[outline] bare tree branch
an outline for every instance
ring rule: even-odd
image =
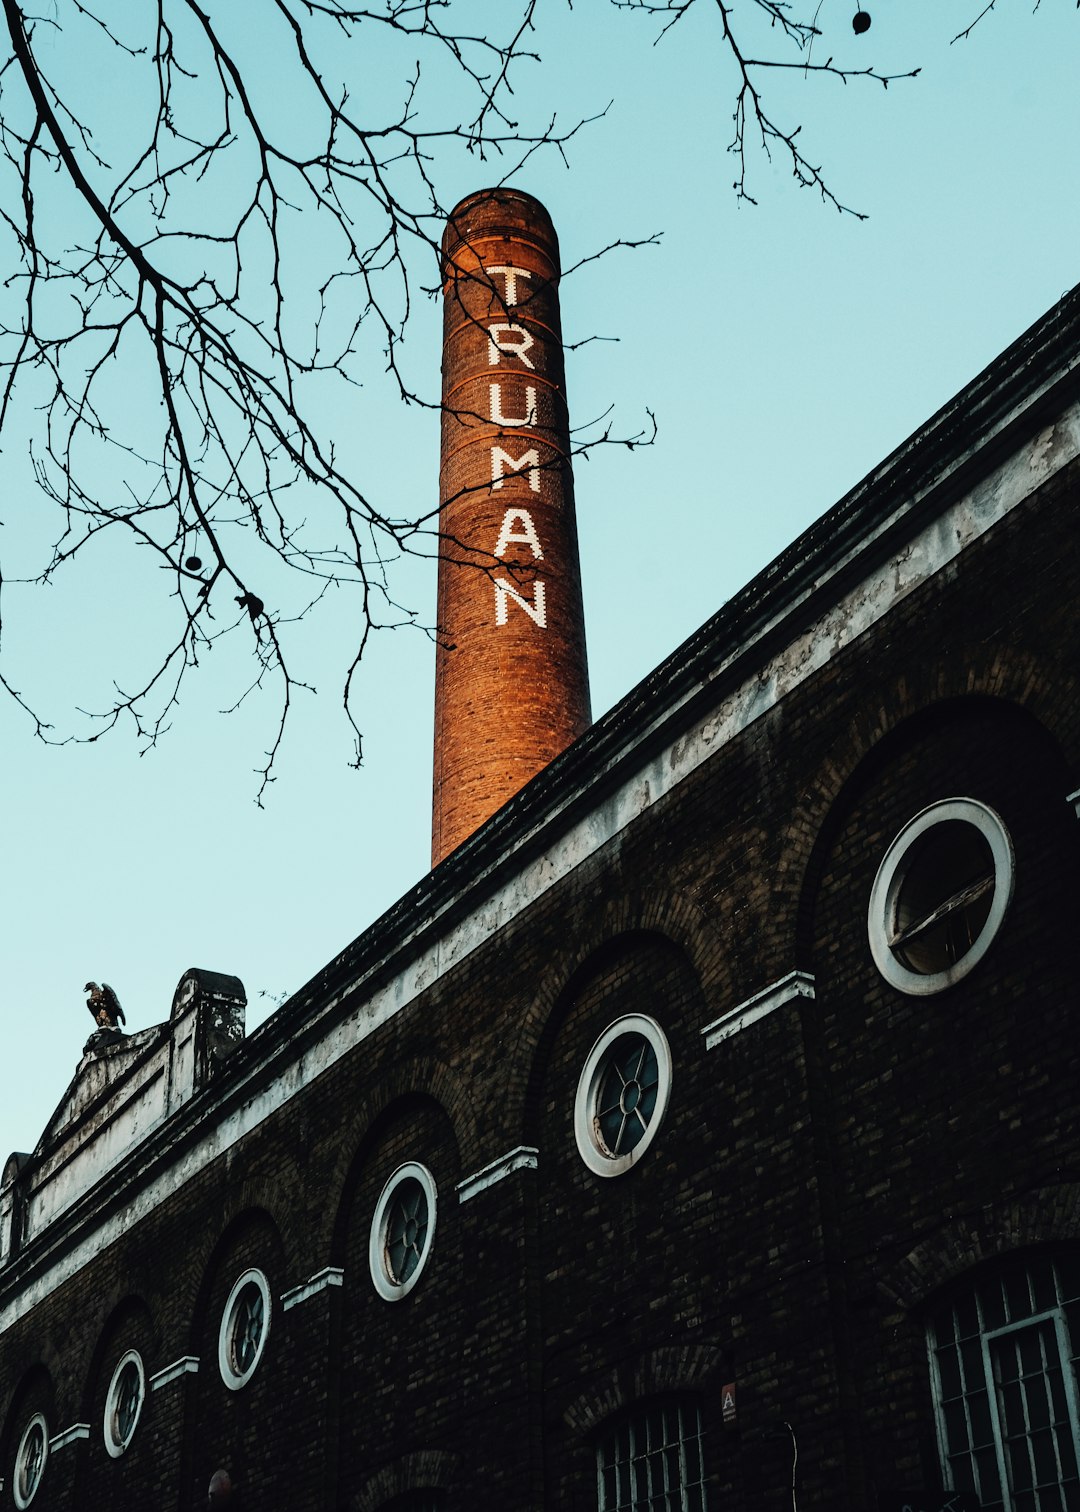
[[[363,752],[355,710],[358,669],[375,630],[424,625],[396,587],[401,560],[457,552],[489,571],[484,554],[439,536],[437,511],[371,497],[328,420],[342,394],[352,402],[378,359],[403,403],[439,408],[409,377],[402,347],[418,296],[430,294],[441,278],[440,160],[453,150],[498,165],[497,183],[508,182],[541,150],[566,155],[578,132],[604,114],[522,124],[514,97],[521,68],[538,65],[537,0],[497,6],[500,34],[469,30],[452,0],[264,0],[256,7],[214,0],[74,0],[53,15],[34,14],[21,0],[0,0],[7,35],[0,59],[0,443],[29,438],[33,486],[58,522],[47,552],[29,568],[0,577],[6,611],[18,584],[51,584],[98,551],[151,566],[168,612],[156,657],[148,645],[89,717],[88,733],[57,734],[5,665],[0,682],[43,740],[94,739],[124,723],[151,747],[170,724],[189,673],[220,643],[246,637],[254,673],[228,707],[273,687],[279,716],[259,773],[263,798],[303,676],[294,672],[295,630],[337,586],[355,595],[355,639],[343,657],[342,695],[358,762]],[[658,43],[696,11],[714,19],[718,58],[732,69],[736,198],[755,203],[751,174],[757,152],[786,161],[796,182],[852,216],[804,145],[799,124],[788,125],[764,98],[763,80],[789,77],[881,86],[916,75],[815,60],[819,11],[791,0],[691,0],[612,0],[613,7],[659,21]],[[576,456],[598,445],[648,446],[657,422],[621,433],[606,413],[573,435]],[[107,70],[122,116],[79,84]],[[395,79],[372,74],[372,38],[401,63]],[[654,237],[623,238],[567,268],[564,278],[597,256],[656,243]],[[456,91],[448,108],[426,82],[450,78]],[[991,0],[958,40],[995,6]]]

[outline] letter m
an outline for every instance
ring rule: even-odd
[[[500,446],[493,446],[491,450],[492,476],[491,485],[493,489],[502,488],[504,480],[504,471],[515,472],[528,471],[529,487],[534,492],[540,492],[539,475],[540,465],[538,451],[532,447],[519,458],[514,458]]]

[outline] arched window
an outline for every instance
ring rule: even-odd
[[[1026,1256],[983,1272],[936,1309],[929,1322],[928,1339],[942,1468],[947,1488],[975,1496],[983,1508],[1008,1512],[1080,1512],[1080,1479],[1076,1446],[1080,1439],[1077,1362],[1080,1345],[1080,1252]]]
[[[708,1512],[702,1452],[702,1431],[700,1413],[696,1400],[674,1399],[640,1404],[618,1420],[597,1442],[598,1512]]]

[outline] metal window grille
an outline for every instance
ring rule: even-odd
[[[138,1366],[134,1360],[129,1360],[122,1369],[117,1387],[112,1417],[112,1435],[114,1443],[125,1448],[133,1435],[142,1402],[142,1380]]]
[[[262,1293],[254,1283],[249,1283],[242,1291],[237,1302],[232,1337],[234,1363],[237,1373],[242,1375],[253,1367],[262,1340],[264,1325],[264,1303]]]
[[[621,1036],[611,1048],[605,1063],[597,1092],[595,1123],[605,1148],[611,1155],[622,1156],[634,1150],[644,1137],[655,1111],[660,1079],[658,1060],[655,1050],[644,1036],[634,1033]]]
[[[704,1477],[700,1412],[695,1402],[673,1402],[646,1405],[621,1420],[599,1443],[597,1459],[599,1512],[707,1512],[707,1496]]]
[[[395,1192],[388,1211],[385,1249],[389,1274],[395,1283],[402,1284],[416,1272],[422,1258],[427,1239],[428,1227],[428,1203],[423,1187],[415,1178],[408,1177],[402,1180]]]
[[[948,1488],[972,1494],[988,1512],[1080,1512],[1080,1477],[1076,1447],[1080,1439],[1080,1394],[1077,1379],[1077,1353],[1080,1348],[1080,1254],[1040,1257],[994,1270],[974,1283],[934,1314],[928,1332],[940,1452]]]

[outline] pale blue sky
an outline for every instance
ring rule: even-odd
[[[606,451],[578,467],[577,492],[594,708],[602,713],[1079,279],[1080,20],[1073,0],[1002,0],[964,44],[947,40],[979,10],[978,0],[875,0],[870,34],[852,39],[850,0],[822,0],[826,52],[896,72],[921,63],[921,78],[889,88],[788,75],[765,85],[841,198],[870,214],[862,224],[796,189],[785,165],[753,161],[757,209],[735,202],[728,154],[733,81],[707,4],[654,48],[656,24],[593,0],[548,0],[538,41],[545,61],[524,74],[516,101],[523,119],[556,109],[566,117],[613,105],[574,145],[568,164],[538,157],[518,182],[549,206],[569,265],[612,239],[663,231],[661,245],[592,263],[563,288],[565,334],[619,337],[587,346],[567,364],[572,419],[579,423],[614,405],[618,425],[634,430],[648,405],[659,418],[658,442],[649,452]],[[255,808],[256,769],[274,724],[269,705],[219,718],[233,672],[226,655],[190,688],[165,742],[144,757],[123,733],[91,746],[45,749],[12,707],[0,704],[4,765],[0,923],[7,1008],[0,1072],[0,1153],[31,1149],[73,1073],[90,1026],[81,989],[88,977],[112,983],[135,1030],[166,1018],[176,981],[191,964],[240,975],[250,995],[250,1028],[426,873],[429,847],[432,649],[421,633],[396,632],[374,646],[361,688],[366,765],[353,773],[339,706],[340,665],[353,608],[340,594],[312,629],[306,655],[319,695],[301,700],[265,810]],[[33,598],[5,597],[5,654],[20,686],[38,689],[58,726],[105,666],[146,634],[142,600],[90,582],[68,597],[62,582]],[[341,416],[342,446],[387,495],[419,511],[437,495],[438,426],[430,414],[401,408],[389,388],[372,381]],[[34,528],[41,512],[10,449],[0,460],[0,560]],[[438,392],[440,323],[434,302],[422,307],[407,355],[416,384]],[[432,165],[446,203],[497,178],[498,166],[453,158]],[[432,616],[434,570],[411,567],[399,593]],[[480,25],[504,5],[472,5]]]

